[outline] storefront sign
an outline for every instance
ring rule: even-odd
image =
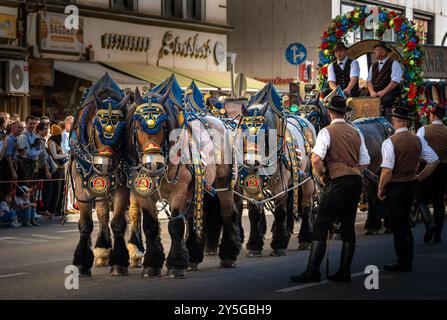
[[[161,60],[162,58],[171,54],[172,55],[187,58],[203,59],[207,59],[212,52],[210,43],[211,41],[210,39],[206,40],[201,46],[198,42],[198,38],[199,34],[195,34],[194,37],[189,37],[186,41],[182,41],[179,36],[174,37],[171,31],[165,32],[162,42],[162,46],[159,51],[158,60]]]
[[[39,32],[40,36],[40,49],[44,51],[53,51],[71,53],[80,53],[84,51],[83,26],[83,20],[79,18],[79,29],[69,29],[65,28],[65,15],[53,14],[40,14],[40,22],[39,24],[40,28]]]
[[[423,67],[424,73],[424,78],[429,79],[447,79],[447,47],[435,46],[424,46],[423,49],[425,56]]]
[[[104,33],[101,38],[101,44],[102,48],[107,49],[126,50],[131,51],[144,52],[148,52],[150,43],[150,38],[146,37],[125,35],[108,33]]]
[[[16,37],[17,32],[16,27],[17,23],[17,17],[13,15],[4,14],[0,14],[0,38],[15,39]]]
[[[29,58],[30,74],[30,82],[32,86],[53,86],[54,80],[54,60],[48,59],[37,59]]]

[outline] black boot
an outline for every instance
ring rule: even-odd
[[[394,243],[397,256],[397,263],[383,266],[385,271],[396,272],[412,272],[413,245],[412,237],[406,236],[403,238],[399,238],[394,235]]]
[[[309,250],[312,244],[312,228],[311,217],[312,211],[311,207],[305,207],[304,206],[303,211],[301,218],[302,220],[300,230],[298,237],[299,241],[299,246],[298,250]]]
[[[439,243],[441,242],[441,238],[445,217],[445,209],[443,205],[441,206],[435,206],[434,211],[434,217],[436,228],[435,234],[434,237],[434,243]]]
[[[355,242],[343,242],[343,244],[340,262],[340,268],[335,274],[328,276],[328,280],[338,282],[347,283],[351,283],[351,274],[350,269],[354,254],[355,248]]]
[[[302,283],[321,282],[321,274],[319,268],[324,257],[326,249],[326,241],[313,241],[307,268],[305,272],[300,275],[292,276],[290,277],[290,281],[295,282]]]
[[[434,232],[435,233],[436,229],[429,209],[424,203],[420,203],[418,207],[419,207],[419,211],[421,215],[421,217],[424,223],[426,228],[426,232],[424,236],[424,243],[428,243],[432,241],[433,237]]]

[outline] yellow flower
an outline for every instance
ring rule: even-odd
[[[354,15],[354,18],[357,19],[359,18],[359,14],[357,11]]]
[[[325,55],[328,56],[330,52],[327,48],[324,52]]]

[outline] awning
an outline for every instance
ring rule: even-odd
[[[141,87],[148,84],[147,83],[139,79],[134,78],[107,68],[97,63],[86,62],[64,61],[55,61],[55,69],[60,72],[74,76],[81,79],[88,80],[94,82],[98,81],[106,72],[119,84],[122,89],[129,88],[133,90],[138,86]]]
[[[162,67],[165,69],[176,74],[184,76],[206,84],[221,89],[219,90],[230,91],[231,89],[231,72],[206,71],[202,70],[197,70],[178,68],[172,68]],[[260,81],[247,77],[247,91],[256,92],[262,89],[267,84]],[[234,81],[236,78],[238,74],[234,74]]]
[[[144,80],[153,85],[158,85],[171,76],[174,72],[167,69],[151,65],[142,64],[124,63],[102,63],[107,67],[138,78]],[[188,87],[191,83],[193,79],[189,77],[185,77],[179,74],[175,73],[176,78],[180,86],[184,89]],[[196,81],[197,86],[202,90],[216,90],[217,87],[204,83],[200,81]]]

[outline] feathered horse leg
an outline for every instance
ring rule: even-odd
[[[96,211],[99,223],[99,230],[95,246],[94,253],[95,258],[94,263],[95,267],[103,267],[108,266],[109,262],[109,257],[112,246],[110,233],[109,222],[109,201],[104,201],[102,202],[96,202]]]
[[[130,238],[127,247],[130,257],[129,264],[130,262],[130,268],[136,268],[141,266],[143,260],[144,254],[144,247],[142,243],[141,222],[141,211],[136,202],[131,199],[129,210],[130,236]]]
[[[91,249],[91,234],[93,230],[92,209],[92,203],[79,203],[80,215],[80,219],[78,223],[78,227],[80,234],[80,239],[77,246],[74,254],[73,265],[77,266],[79,271],[79,276],[91,276],[91,269],[93,265],[94,257],[93,253]]]

